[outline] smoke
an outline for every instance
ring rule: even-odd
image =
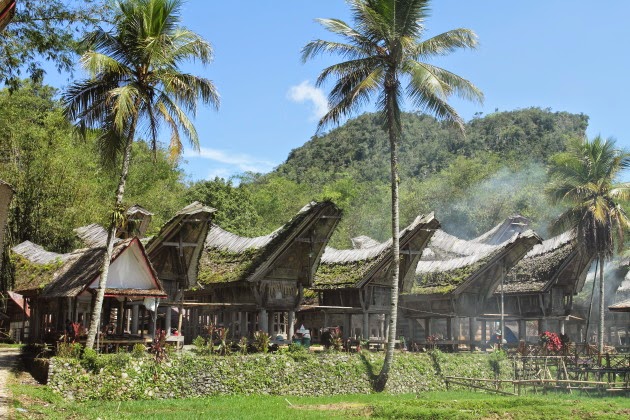
[[[454,200],[436,202],[436,216],[442,223],[443,229],[450,233],[463,238],[473,238],[491,229],[512,215],[519,214],[528,218],[531,222],[530,227],[543,237],[549,237],[548,227],[551,221],[558,217],[562,211],[562,207],[551,205],[547,199],[544,189],[548,181],[547,171],[542,164],[532,163],[517,170],[503,167],[489,177],[463,191],[461,195]]]
[[[604,299],[606,308],[617,301],[616,297],[617,291],[621,285],[628,270],[627,266],[621,266],[618,260],[605,262],[604,269]],[[574,308],[586,316],[590,305],[593,288],[593,283],[595,276],[595,265],[594,263],[586,278],[584,286],[580,292],[574,299]],[[595,295],[593,301],[593,310],[591,316],[591,323],[598,321],[599,295],[599,268],[598,270],[596,283],[594,291]]]

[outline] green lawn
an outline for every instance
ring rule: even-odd
[[[81,403],[65,401],[45,387],[22,383],[18,380],[11,380],[13,418],[22,419],[97,419],[213,419],[339,419],[353,417],[383,419],[405,418],[464,419],[490,418],[521,419],[565,419],[588,418],[625,419],[630,418],[630,398],[622,397],[605,398],[558,394],[523,397],[498,396],[472,392],[435,392],[418,395],[406,395],[394,396],[382,394],[329,397],[236,396],[211,397],[200,399],[120,402],[89,402]]]

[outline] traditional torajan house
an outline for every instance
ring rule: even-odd
[[[565,321],[570,320],[573,306],[573,297],[581,290],[594,257],[594,253],[589,251],[577,240],[575,231],[569,231],[536,245],[506,276],[503,292],[504,313],[507,320],[517,322],[519,339],[526,339],[526,321],[537,321],[537,330],[530,334],[534,338],[545,329],[552,328],[564,333]],[[485,306],[486,319],[496,319],[500,310],[501,288],[495,287],[493,299]],[[579,336],[579,323],[575,323],[575,331],[571,332],[576,340]],[[552,320],[556,325],[549,325]]]
[[[193,336],[201,334],[204,326],[211,324],[221,325],[230,329],[230,334],[235,337],[247,336],[257,330],[265,331],[274,336],[282,334],[292,335],[295,313],[303,297],[303,290],[313,285],[314,274],[324,249],[340,218],[341,210],[330,201],[308,204],[289,222],[269,235],[252,238],[239,236],[226,231],[213,224],[207,236],[204,251],[200,259],[196,290],[186,291],[184,306],[191,321],[190,326],[199,329],[191,332]]]
[[[196,337],[189,328],[196,328],[196,323],[188,317],[182,305],[184,290],[196,287],[197,281],[199,260],[204,248],[204,244],[210,228],[213,216],[216,210],[199,202],[193,202],[176,213],[176,215],[163,225],[158,234],[150,239],[146,246],[149,257],[168,295],[168,299],[159,310],[163,316],[164,322],[159,326],[170,333],[172,325],[176,327],[189,340]]]
[[[440,230],[435,233],[416,268],[416,280],[411,289],[401,295],[400,307],[409,324],[410,338],[415,341],[423,341],[430,336],[439,335],[441,339],[456,344],[460,342],[470,344],[477,341],[478,326],[475,322],[475,317],[482,314],[488,300],[509,271],[535,245],[542,241],[531,229],[518,233],[521,228],[517,228],[510,238],[497,245],[489,245],[479,241],[466,241]],[[481,330],[481,340],[485,342],[486,326],[482,321]],[[496,235],[484,235],[489,242],[495,241]],[[467,328],[460,323],[461,318],[468,318]],[[500,231],[495,229],[495,234]]]
[[[339,250],[327,247],[315,275],[315,281],[312,288],[318,295],[318,305],[303,305],[299,314],[301,322],[316,330],[324,327],[341,326],[344,338],[360,338],[385,341],[391,305],[392,257],[392,240],[381,243],[367,237],[353,238],[354,249]],[[427,243],[439,225],[433,214],[425,216],[419,216],[410,225],[400,232],[400,261],[399,284],[400,290],[409,290],[414,280],[415,267]]]
[[[158,308],[159,318],[158,328],[163,329],[170,333],[171,327],[175,326],[181,331],[183,322],[186,330],[190,328],[189,322],[184,323],[184,312],[182,308],[183,291],[197,284],[197,271],[198,263],[215,209],[198,202],[193,202],[180,210],[168,221],[164,224],[156,236],[142,240],[146,243],[146,251],[168,297]],[[152,213],[137,204],[126,210],[126,223],[117,233],[118,238],[138,237],[143,238],[150,224]],[[87,247],[104,246],[108,232],[99,224],[92,224],[74,230]],[[146,309],[142,301],[132,303],[133,313],[136,318],[141,310],[141,319],[145,316]]]
[[[106,247],[96,247],[80,249],[66,254],[58,254],[46,251],[40,246],[27,241],[13,248],[11,257],[15,272],[15,292],[23,296],[31,310],[29,340],[36,341],[46,339],[47,333],[55,334],[51,337],[58,338],[58,333],[63,332],[66,319],[87,326],[89,320],[100,278],[100,272]],[[132,312],[132,305],[147,298],[163,299],[167,297],[149,261],[143,245],[137,237],[120,241],[115,245],[107,280],[102,320],[104,326],[116,320],[115,331],[120,334],[125,331],[138,332],[138,316]]]

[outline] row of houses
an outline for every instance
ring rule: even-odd
[[[157,328],[178,329],[188,342],[205,332],[208,324],[221,325],[236,339],[262,329],[274,336],[292,337],[296,325],[307,325],[316,341],[322,327],[339,326],[345,337],[384,341],[387,336],[392,269],[391,239],[382,243],[367,237],[354,238],[352,249],[335,249],[326,246],[341,217],[341,210],[331,201],[306,204],[288,223],[266,236],[248,238],[228,232],[212,222],[216,210],[197,202],[183,208],[151,238],[143,237],[151,220],[151,213],[137,205],[127,210],[127,225],[119,232],[107,281],[103,326],[118,333],[144,334],[152,330],[150,311],[158,299]],[[528,220],[515,215],[476,239],[464,240],[444,232],[434,214],[419,216],[400,233],[401,265],[399,281],[400,300],[398,332],[409,342],[422,342],[435,337],[453,344],[480,345],[489,339],[501,318],[520,339],[531,339],[544,329],[553,329],[582,339],[583,319],[576,315],[572,297],[581,290],[594,255],[582,246],[571,231],[545,241],[528,228]],[[41,340],[63,329],[66,319],[87,325],[98,285],[106,235],[105,229],[97,224],[75,229],[85,247],[67,254],[55,254],[27,241],[12,248],[10,257],[16,282],[7,309],[12,331],[22,339]]]

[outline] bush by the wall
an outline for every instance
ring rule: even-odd
[[[88,361],[69,358],[51,358],[48,385],[55,391],[69,398],[118,400],[197,397],[221,394],[267,394],[313,396],[372,392],[371,379],[379,372],[383,362],[383,353],[366,353],[359,354],[337,353],[308,354],[287,352],[272,354],[234,355],[227,357],[212,356],[204,357],[188,353],[173,355],[159,365],[149,357],[135,358],[125,355],[88,355]],[[415,393],[433,390],[445,390],[446,386],[442,375],[469,376],[492,378],[494,374],[486,355],[456,354],[441,354],[439,359],[441,375],[437,373],[434,360],[427,354],[401,354],[396,355],[390,374],[386,392],[395,393]]]

